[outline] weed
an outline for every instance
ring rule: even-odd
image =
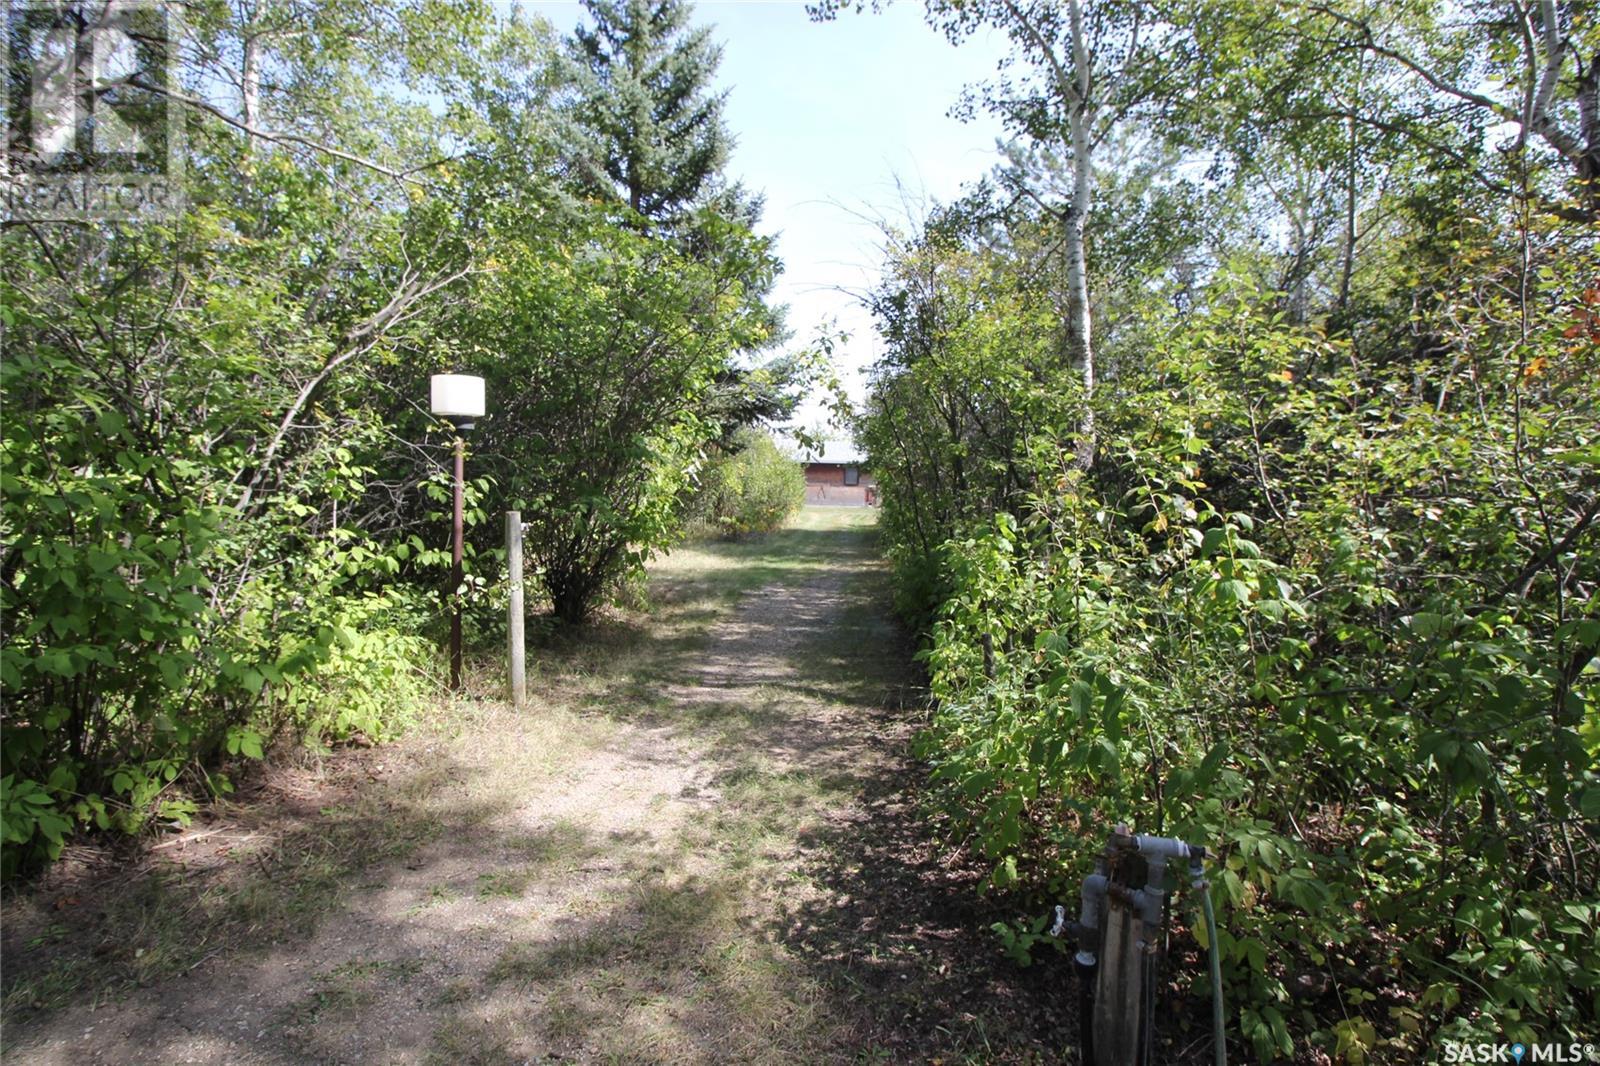
[[[519,898],[535,878],[535,871],[527,867],[515,870],[506,870],[483,873],[477,877],[476,898],[483,900],[498,898]]]

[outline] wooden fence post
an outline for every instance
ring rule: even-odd
[[[519,709],[524,706],[526,699],[523,558],[522,522],[519,511],[507,511],[506,516],[506,540],[509,593],[508,620],[508,651],[512,707]]]

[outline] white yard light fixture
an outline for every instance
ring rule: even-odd
[[[452,615],[451,626],[451,690],[459,690],[462,664],[462,641],[460,593],[463,580],[463,553],[464,433],[473,428],[475,420],[485,414],[485,388],[483,378],[471,375],[439,374],[430,377],[431,412],[450,421],[456,429],[454,445],[454,463]]]
[[[434,415],[449,419],[460,431],[473,429],[474,420],[485,415],[485,384],[483,378],[471,375],[451,374],[431,375],[430,382],[431,411]]]

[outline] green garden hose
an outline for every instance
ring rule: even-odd
[[[1226,1066],[1224,1011],[1218,938],[1214,910],[1208,884],[1200,885],[1209,948],[1211,984],[1213,989],[1213,1019],[1215,1062],[1216,1066]]]

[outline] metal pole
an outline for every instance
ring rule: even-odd
[[[506,539],[509,593],[508,622],[508,650],[512,707],[520,709],[526,700],[523,562],[522,526],[520,512],[515,510],[506,512]]]
[[[463,527],[464,463],[464,440],[459,434],[455,440],[453,527],[453,545],[452,554],[453,566],[452,607],[450,660],[451,678],[450,683],[452,691],[459,691],[461,684],[462,660],[461,598],[460,591],[463,580]]]

